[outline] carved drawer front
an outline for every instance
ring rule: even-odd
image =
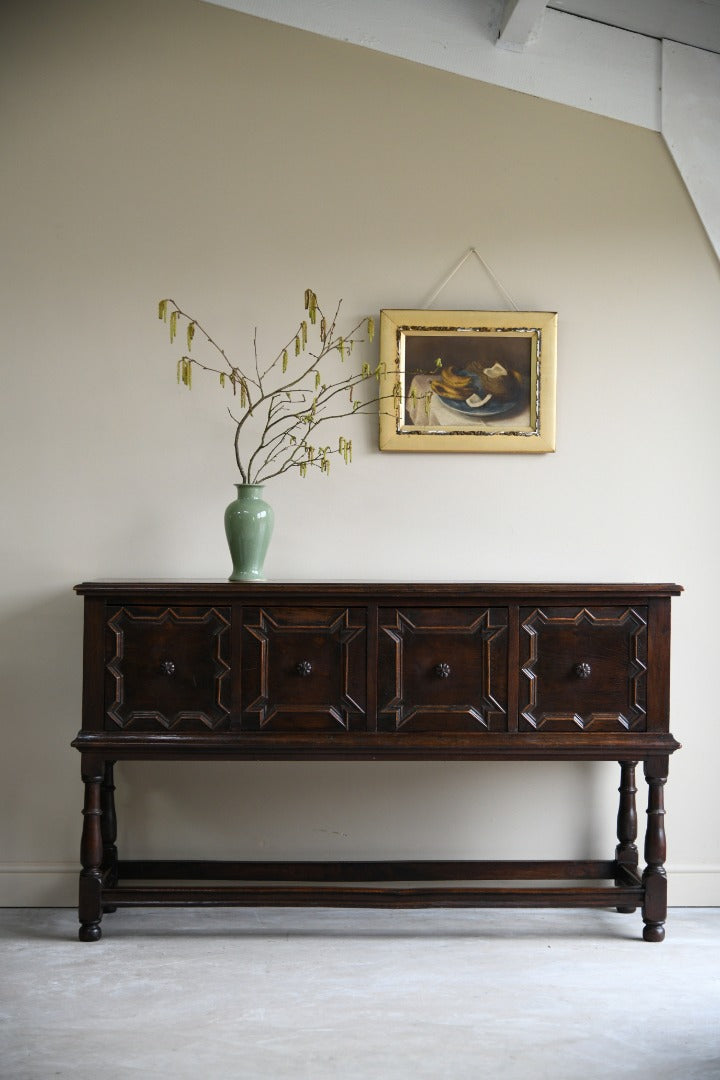
[[[646,729],[647,608],[599,607],[577,607],[525,608],[520,611],[520,730],[565,732],[591,730],[596,732],[641,731]]]
[[[405,608],[379,610],[378,728],[383,731],[457,733],[507,730],[507,653],[508,647],[507,608]]]
[[[229,726],[230,700],[230,609],[225,607],[131,605],[109,608],[106,628],[105,725],[107,729],[198,731],[223,729]]]
[[[367,653],[366,613],[364,608],[272,606],[245,608],[243,620],[243,653],[242,728],[249,730],[273,732],[324,732],[336,734],[346,731],[366,730],[366,675]]]

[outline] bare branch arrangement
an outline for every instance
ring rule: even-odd
[[[232,394],[233,401],[227,410],[235,426],[234,446],[236,462],[243,484],[262,484],[295,468],[304,477],[311,466],[328,475],[331,457],[338,454],[348,465],[352,458],[352,441],[341,434],[336,446],[320,445],[317,430],[321,424],[366,411],[381,400],[376,388],[381,374],[380,365],[373,370],[364,362],[359,371],[340,368],[365,339],[357,335],[366,333],[370,342],[374,336],[374,320],[366,316],[346,335],[340,335],[336,327],[342,301],[337,304],[334,315],[328,320],[320,307],[315,292],[306,289],[304,307],[307,314],[282,349],[264,367],[260,359],[255,330],[252,362],[242,367],[235,365],[202,325],[169,297],[158,302],[158,318],[169,323],[170,341],[174,342],[180,326],[184,325],[187,349],[177,362],[177,380],[191,390],[194,368],[217,376],[221,388]],[[205,363],[190,354],[197,337],[214,355],[214,362]],[[371,396],[358,392],[368,381],[375,389]]]

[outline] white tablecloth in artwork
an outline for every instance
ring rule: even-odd
[[[436,375],[414,375],[410,385],[405,404],[411,423],[415,426],[450,428],[476,429],[494,431],[510,428],[514,430],[523,430],[529,428],[529,412],[527,408],[518,414],[514,414],[510,420],[507,415],[485,418],[451,408],[435,392],[431,395],[428,412],[426,398]]]

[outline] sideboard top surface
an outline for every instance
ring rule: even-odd
[[[75,586],[75,592],[85,596],[116,596],[120,594],[134,597],[172,594],[175,598],[223,594],[227,598],[307,596],[316,600],[341,594],[371,600],[382,600],[399,594],[438,601],[449,598],[480,598],[487,600],[582,598],[587,599],[616,597],[621,599],[678,596],[684,589],[673,583],[592,583],[410,582],[370,582],[354,580],[343,581],[271,580],[252,582],[231,582],[221,579],[109,579],[84,582]]]

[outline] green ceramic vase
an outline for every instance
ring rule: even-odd
[[[262,497],[264,484],[235,484],[237,491],[236,499],[226,508],[224,519],[227,538],[233,565],[229,581],[243,581],[264,580],[263,566],[273,529],[274,515],[272,508]]]

